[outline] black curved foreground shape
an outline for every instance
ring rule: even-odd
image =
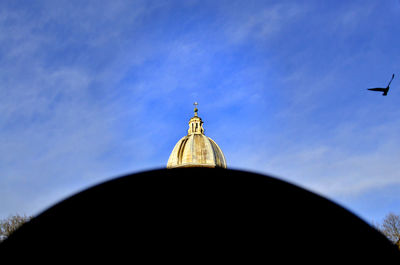
[[[387,261],[400,260],[398,251],[384,236],[347,210],[330,201],[303,189],[271,177],[242,171],[204,168],[188,168],[186,169],[157,170],[128,175],[95,186],[65,200],[44,212],[24,225],[0,245],[0,256],[2,261],[11,259],[14,263],[20,261],[59,262],[68,260],[79,261],[83,258],[94,261],[119,260],[132,263],[144,260],[148,263],[155,261],[191,264],[195,262],[240,262],[250,263],[254,261],[280,263],[291,261],[323,264],[331,261],[356,263],[377,261],[381,264]]]

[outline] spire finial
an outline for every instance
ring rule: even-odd
[[[194,113],[195,111],[195,116],[197,116],[198,109],[197,108],[198,103],[196,102],[195,101],[193,105],[195,106]]]

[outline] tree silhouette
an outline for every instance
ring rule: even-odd
[[[0,242],[7,238],[8,236],[16,230],[23,224],[29,221],[32,217],[30,216],[22,216],[18,214],[16,214],[0,221]]]
[[[383,221],[382,225],[379,225],[377,228],[390,240],[395,244],[398,246],[398,247],[400,251],[400,215],[397,215],[393,213],[388,213],[390,214],[387,214]]]

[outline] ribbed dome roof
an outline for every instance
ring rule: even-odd
[[[223,152],[215,142],[210,138],[204,135],[203,123],[200,117],[197,116],[197,107],[195,110],[195,116],[190,119],[188,134],[179,140],[175,146],[170,156],[167,164],[167,168],[188,167],[219,167],[226,168],[226,161]]]

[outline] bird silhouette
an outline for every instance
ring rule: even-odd
[[[389,90],[389,87],[395,75],[393,74],[391,79],[386,88],[370,88],[367,90],[382,92],[384,93],[381,95],[386,96]]]

